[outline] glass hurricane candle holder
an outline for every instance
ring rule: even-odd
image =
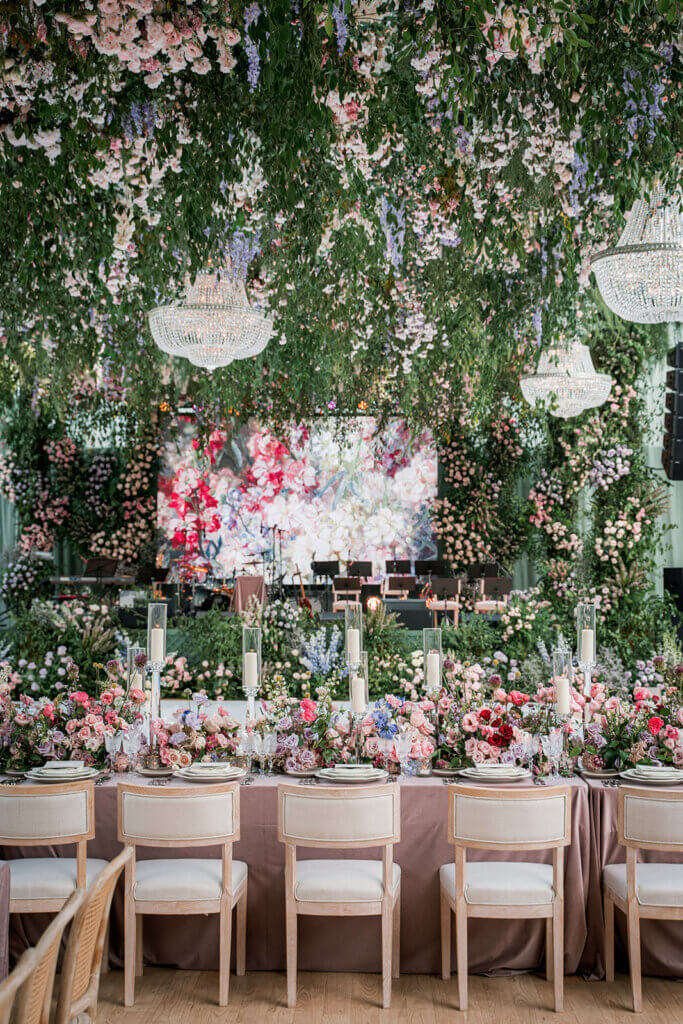
[[[165,663],[166,653],[167,611],[167,604],[161,603],[149,603],[148,608],[147,645],[148,663],[153,667],[158,665],[161,669]]]
[[[349,671],[349,696],[351,711],[354,716],[366,715],[369,705],[368,652],[361,652],[359,664]]]
[[[552,653],[553,681],[555,714],[560,718],[567,718],[570,713],[570,702],[573,674],[571,652],[556,648]]]
[[[597,638],[596,631],[596,607],[594,601],[580,601],[577,606],[577,661],[582,668],[594,665],[596,661]]]
[[[442,628],[424,628],[423,633],[423,648],[424,682],[425,692],[430,696],[435,696],[440,693],[442,686],[442,669],[443,665],[442,642]]]
[[[132,645],[127,647],[126,658],[126,674],[127,684],[126,688],[128,694],[133,689],[145,690],[145,669],[148,659],[146,649],[138,645]]]
[[[255,697],[260,688],[262,671],[262,658],[261,654],[262,632],[261,627],[244,626],[242,637],[242,684],[244,692]]]
[[[592,685],[591,668],[596,662],[597,639],[596,624],[596,607],[594,601],[580,601],[577,606],[577,660],[583,674],[583,694],[585,699],[584,708],[584,725],[588,724],[590,716],[590,710],[589,705]]]
[[[346,661],[350,670],[359,666],[361,662],[361,654],[363,647],[363,623],[362,606],[360,601],[346,604],[345,611],[345,641]]]

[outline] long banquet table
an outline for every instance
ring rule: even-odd
[[[401,971],[408,973],[437,973],[440,969],[439,867],[453,858],[453,849],[447,842],[447,788],[438,777],[401,779],[401,827],[401,840],[393,853],[402,870],[401,931]],[[247,970],[282,970],[285,964],[284,849],[277,839],[277,777],[263,777],[240,787],[241,813],[241,839],[234,847],[234,857],[248,863]],[[332,971],[380,971],[380,919],[302,917],[299,924],[299,966],[301,970]],[[572,844],[567,850],[565,864],[565,972],[572,973],[578,970],[587,939],[587,911],[591,849],[588,788],[580,778],[572,779]],[[544,922],[538,921],[477,920],[470,923],[469,958],[472,972],[539,969],[544,959]],[[190,969],[216,970],[218,951],[218,921],[215,917],[144,918],[144,955],[146,963]],[[110,859],[121,849],[116,837],[116,776],[95,787],[96,837],[89,845],[89,856]],[[46,918],[24,916],[12,928],[12,953],[18,954],[27,942],[34,943],[45,926]],[[123,948],[121,888],[113,905],[110,947],[113,962],[121,963]],[[299,857],[379,857],[379,851],[299,850]],[[470,859],[552,859],[537,852],[508,854],[468,851]],[[197,851],[139,849],[139,857],[197,856]],[[45,856],[46,848],[6,848],[5,856]],[[218,849],[208,849],[202,856],[218,855]],[[201,786],[197,784],[197,796],[201,800]],[[138,784],[141,777],[129,776]]]

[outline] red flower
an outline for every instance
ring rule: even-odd
[[[657,716],[652,716],[648,721],[647,725],[649,730],[653,736],[657,736],[658,734],[664,726],[664,722],[663,719]]]
[[[89,705],[90,699],[88,694],[82,691],[75,691],[70,694],[70,698],[77,703],[83,704],[85,706]]]
[[[495,733],[490,737],[489,742],[492,745],[498,748],[502,747],[504,744],[504,739],[500,733]]]
[[[487,723],[491,718],[491,711],[487,708],[482,708],[479,713],[479,718]]]
[[[317,707],[316,702],[307,698],[300,701],[301,716],[304,721],[309,723],[315,721],[317,714]]]
[[[513,732],[512,728],[508,723],[503,723],[500,727],[499,732],[503,739],[508,741],[512,738]]]
[[[509,694],[509,698],[515,706],[520,706],[527,703],[530,699],[529,695],[519,692],[521,691],[513,690]]]

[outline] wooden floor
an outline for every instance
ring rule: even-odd
[[[144,977],[136,980],[136,1006],[126,1009],[122,1006],[123,973],[115,970],[103,977],[97,1024],[212,1024],[219,1021],[234,1024],[330,1024],[439,1024],[450,1019],[469,1024],[675,1024],[683,1023],[683,984],[646,977],[643,982],[643,1014],[635,1015],[629,1010],[630,990],[627,976],[618,976],[615,983],[587,982],[575,977],[566,978],[564,1014],[555,1014],[551,1009],[551,988],[541,977],[526,975],[492,978],[470,976],[470,1009],[463,1015],[456,1010],[455,980],[445,983],[433,976],[407,975],[394,982],[392,1008],[379,1010],[380,980],[378,975],[300,973],[297,1009],[289,1010],[285,1004],[285,975],[273,973],[251,973],[242,978],[230,977],[230,1006],[221,1010],[217,1005],[217,974],[145,967]]]

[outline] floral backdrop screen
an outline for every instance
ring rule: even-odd
[[[214,430],[207,439],[200,439],[195,423],[183,420],[175,424],[165,440],[160,477],[158,508],[164,558],[181,569],[201,565],[219,576],[229,575],[256,561],[272,562],[273,529],[278,530],[278,563],[282,544],[282,568],[288,581],[298,569],[307,576],[312,559],[371,559],[376,573],[384,569],[385,558],[436,558],[436,546],[429,510],[437,489],[437,461],[431,432],[411,433],[401,419],[390,420],[380,431],[373,417],[360,417],[343,423],[320,419],[277,436],[254,420],[234,431]]]

